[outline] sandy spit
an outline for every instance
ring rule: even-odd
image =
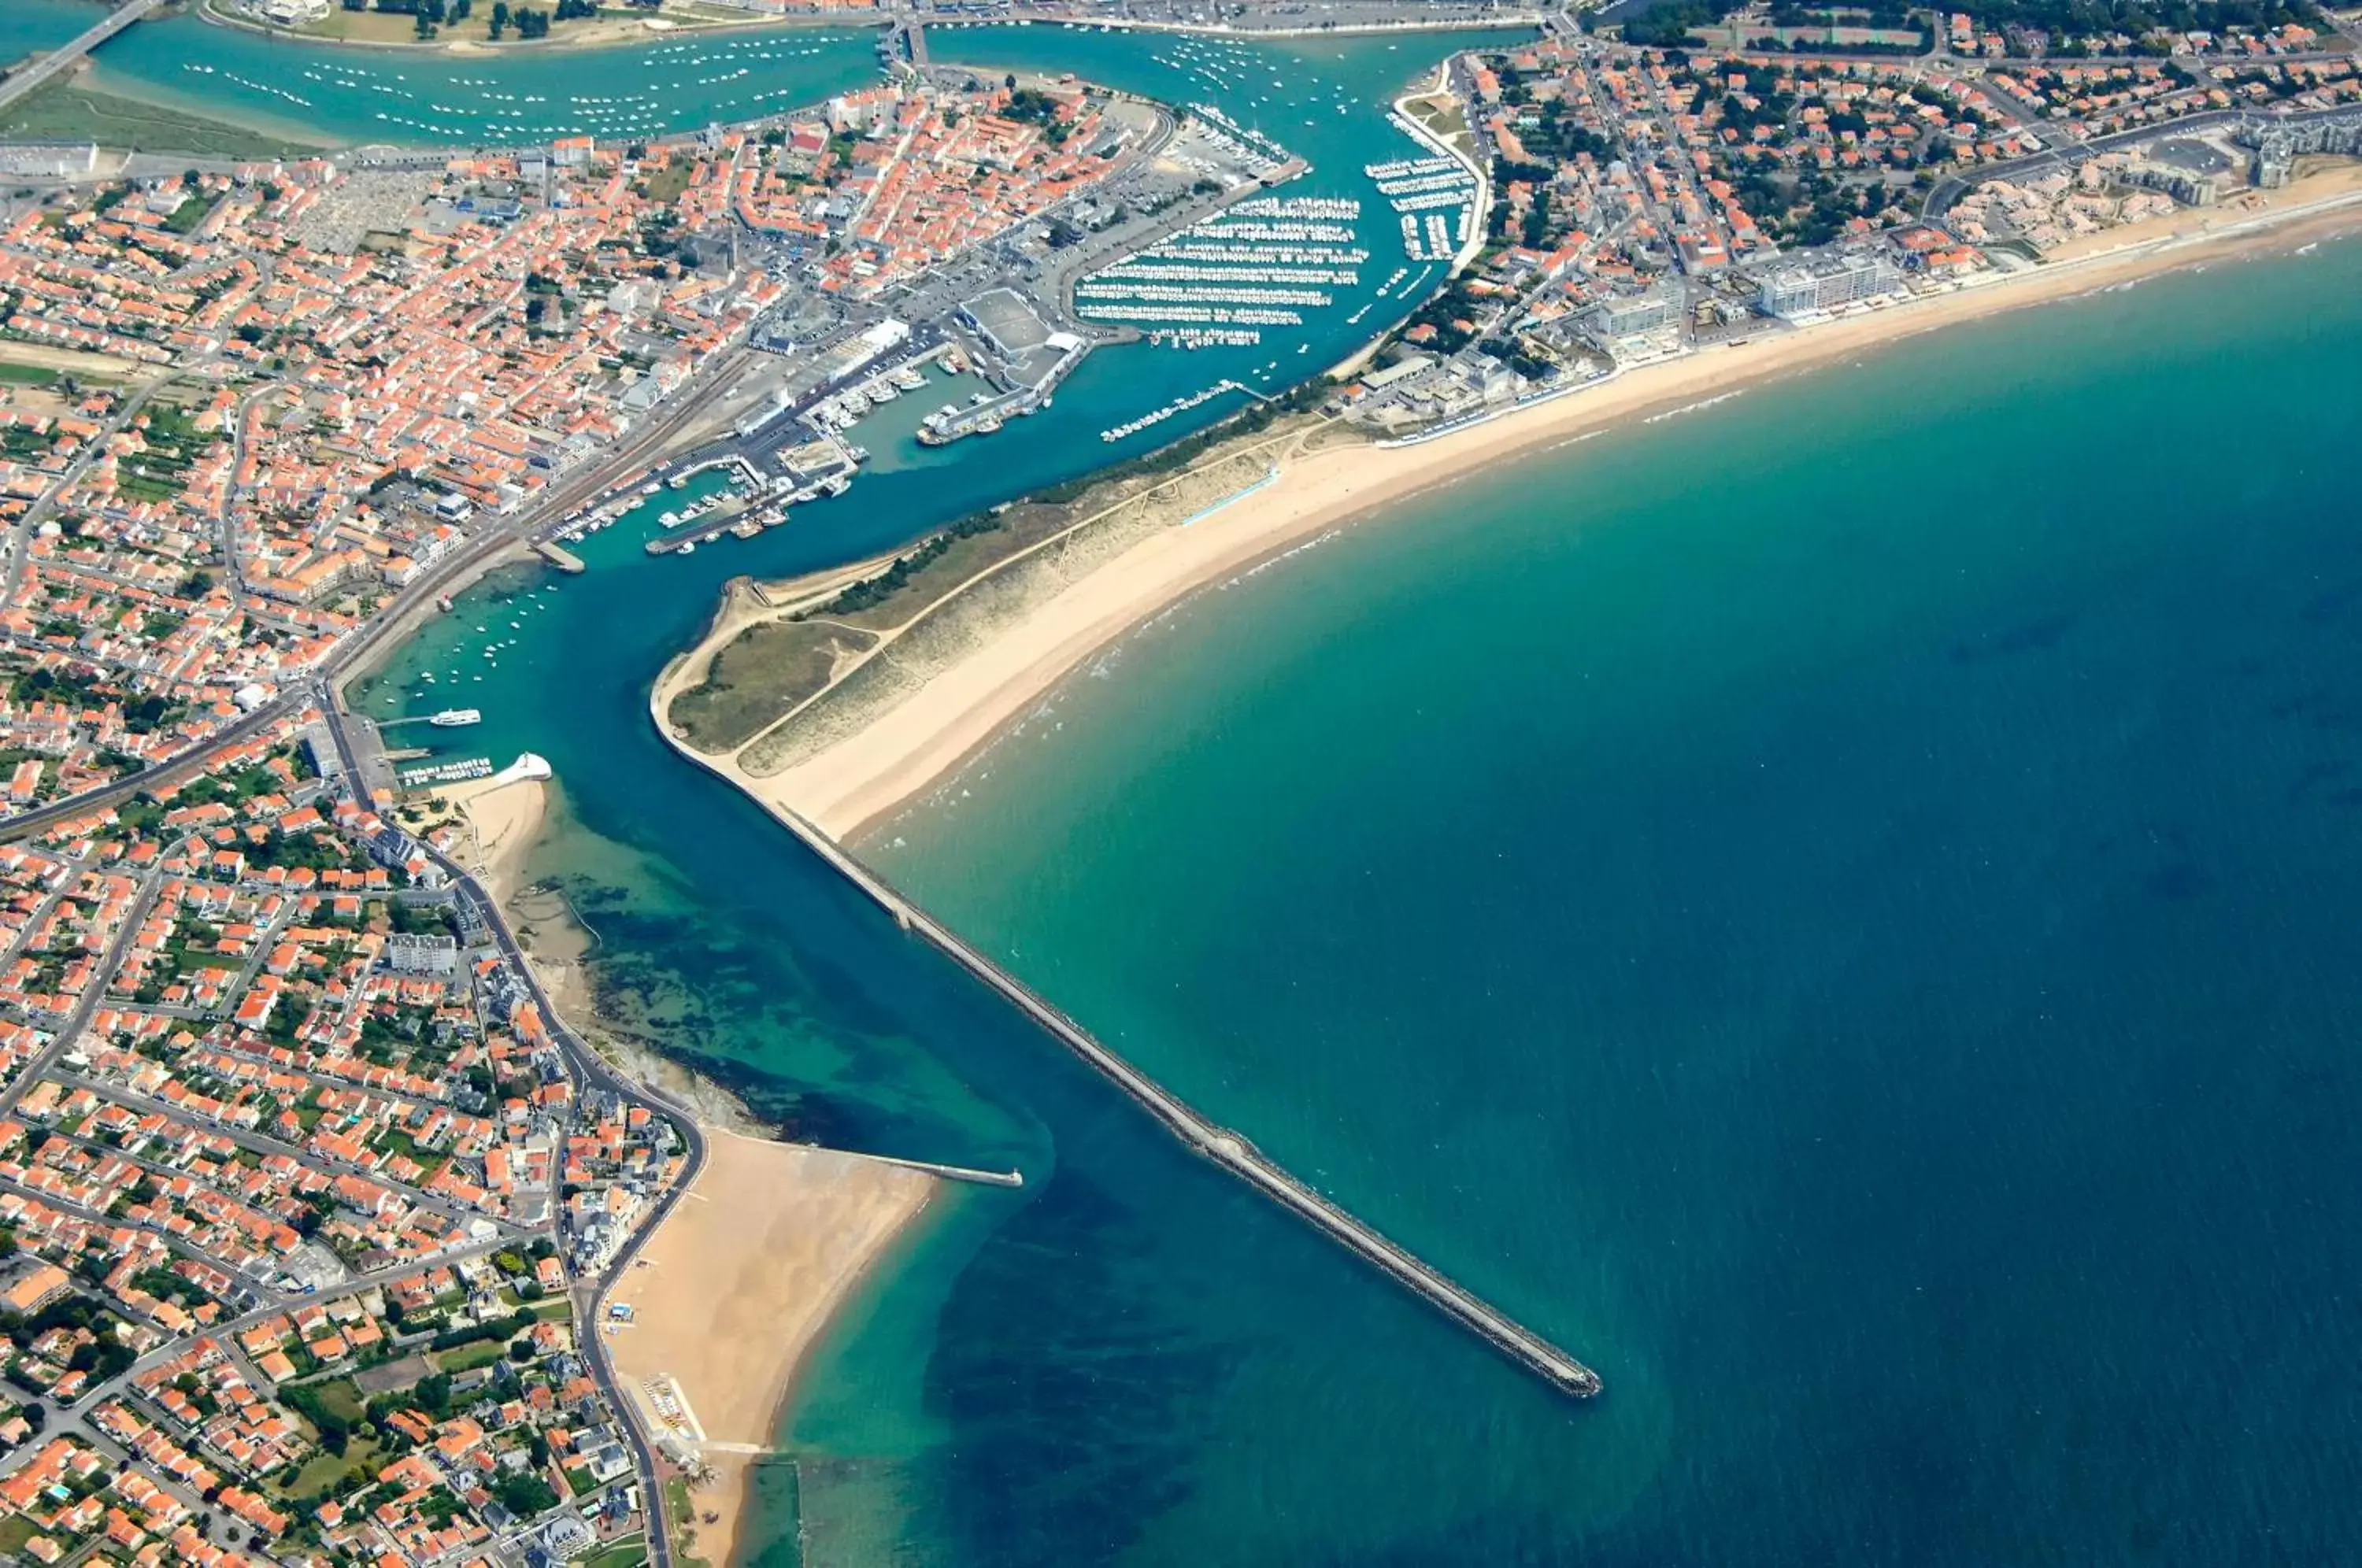
[[[2346,167],[2300,181],[2249,205],[2193,211],[2082,241],[2039,269],[1805,330],[1637,369],[1602,384],[1429,442],[1389,448],[1340,446],[1284,462],[1275,481],[1207,518],[1147,537],[1065,588],[1029,614],[978,637],[974,648],[855,730],[773,775],[752,775],[734,758],[699,758],[759,799],[798,813],[840,842],[855,836],[974,755],[1089,656],[1170,603],[1308,537],[1462,476],[1604,427],[1836,361],[1939,327],[2106,288],[2247,249],[2281,246],[2362,224],[2362,169]]]

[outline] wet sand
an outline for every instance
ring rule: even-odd
[[[546,816],[546,786],[539,780],[523,779],[502,783],[483,779],[436,788],[435,794],[450,802],[469,824],[469,840],[457,858],[483,883],[497,906],[506,907],[521,886],[525,857],[543,829]]]
[[[650,1433],[672,1432],[697,1449],[711,1474],[691,1491],[695,1557],[724,1568],[735,1552],[748,1469],[769,1451],[798,1365],[868,1270],[925,1207],[937,1182],[922,1172],[855,1155],[708,1131],[709,1160],[692,1188],[653,1236],[609,1298],[632,1307],[635,1320],[608,1339],[617,1373]],[[678,1421],[669,1421],[647,1386],[669,1377],[684,1397]]]

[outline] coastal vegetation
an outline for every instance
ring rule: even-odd
[[[829,623],[805,623],[789,620],[751,624],[713,656],[704,679],[677,694],[671,711],[673,720],[700,750],[718,753],[736,747],[784,715],[796,701],[824,686],[839,668],[873,646],[877,638],[865,631]]]
[[[679,686],[667,701],[666,719],[684,743],[710,756],[735,752],[820,695],[869,668],[869,655],[967,593],[977,604],[1005,605],[1021,580],[1001,569],[1043,551],[1037,584],[1051,582],[1087,554],[1093,564],[1154,529],[1171,525],[1265,476],[1275,452],[1349,436],[1313,412],[1330,384],[1317,376],[1284,396],[1256,404],[1224,422],[1153,452],[1042,490],[1013,502],[966,514],[824,598],[761,613],[733,634],[726,626],[749,615],[727,602],[712,636],[723,637],[700,679]]]
[[[212,120],[167,107],[96,90],[73,78],[44,84],[0,116],[0,138],[30,140],[92,140],[107,147],[136,147],[143,150],[227,158],[259,158],[315,155],[327,145]]]
[[[659,15],[667,31],[738,29],[779,25],[780,17],[710,0],[546,0],[535,5],[515,0],[339,0],[322,16],[294,23],[281,23],[253,14],[242,0],[204,0],[204,14],[218,22],[327,41],[385,47],[491,42],[596,44],[620,41],[633,35],[646,18]]]
[[[1329,386],[1316,377],[1287,394],[1251,407],[1231,419],[1153,452],[962,517],[825,597],[761,613],[733,634],[727,624],[750,618],[742,604],[734,614],[736,589],[708,638],[723,637],[695,682],[679,684],[665,701],[666,719],[684,743],[710,756],[736,752],[832,688],[868,668],[872,654],[972,590],[977,602],[1005,602],[1018,579],[1001,569],[1040,551],[1054,575],[1087,549],[1094,563],[1155,527],[1169,526],[1267,473],[1271,451],[1322,435],[1327,423],[1310,413]]]

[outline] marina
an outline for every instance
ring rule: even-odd
[[[1102,441],[1110,443],[1121,440],[1231,392],[1240,392],[1255,395],[1242,383],[1226,378],[1203,391],[1178,398],[1142,416],[1102,431],[1099,436]]]
[[[581,580],[566,579],[562,624],[604,624],[579,656],[567,651],[530,616],[523,621],[534,633],[520,646],[520,632],[506,617],[522,613],[511,606],[516,595],[506,575],[492,591],[458,593],[458,613],[427,632],[437,685],[424,679],[424,656],[402,686],[414,704],[434,707],[467,695],[482,699],[483,729],[465,734],[496,756],[511,756],[514,745],[543,745],[545,734],[560,729],[545,716],[555,711],[548,702],[514,701],[521,692],[575,690],[580,670],[595,665],[602,672],[627,647],[636,656],[679,632],[678,625],[643,627],[682,607],[668,602],[672,592],[692,593],[733,569],[767,574],[790,563],[828,557],[850,547],[889,547],[928,524],[922,511],[939,503],[988,503],[994,498],[976,472],[982,468],[999,487],[1058,481],[1084,452],[1106,452],[1109,444],[1092,437],[1133,423],[1131,440],[1167,439],[1231,408],[1230,391],[1269,385],[1263,377],[1300,372],[1300,365],[1326,362],[1332,339],[1350,332],[1342,318],[1365,301],[1374,273],[1366,265],[1372,250],[1387,255],[1392,242],[1374,247],[1372,234],[1358,231],[1349,243],[1295,237],[1233,237],[1219,242],[1237,248],[1223,255],[1180,254],[1160,266],[1238,273],[1259,268],[1268,275],[1257,287],[1329,299],[1285,303],[1249,296],[1220,303],[1231,318],[1220,322],[1188,320],[1147,323],[1153,342],[1199,349],[1187,360],[1142,350],[1097,361],[1074,395],[1059,391],[1054,410],[1045,398],[1027,415],[1014,408],[979,415],[974,422],[978,434],[999,434],[986,463],[946,463],[930,454],[913,463],[909,422],[924,411],[969,402],[970,388],[928,393],[898,379],[878,385],[858,378],[848,386],[868,406],[861,414],[849,399],[844,406],[855,419],[835,434],[877,447],[880,468],[896,461],[931,472],[854,475],[855,469],[820,474],[799,469],[797,488],[786,495],[798,528],[765,529],[758,521],[745,551],[705,547],[722,532],[745,540],[751,517],[731,513],[732,505],[762,505],[771,499],[767,489],[733,483],[730,464],[684,480],[678,488],[658,478],[651,494],[644,480],[610,490],[587,505],[575,506],[557,521],[561,543],[590,546],[579,552],[588,564]],[[607,801],[617,779],[634,780],[633,737],[601,743],[623,762],[615,771],[584,758],[577,733],[559,735],[550,755],[584,763],[568,769],[567,802],[554,845],[535,852],[557,857],[578,852],[615,819]],[[654,604],[646,577],[628,586],[617,580],[636,571],[646,545],[677,540],[682,560],[657,574],[668,583],[667,606]],[[459,125],[462,116],[443,112],[474,104],[475,88],[420,89],[420,105],[396,108],[409,118]],[[621,91],[591,76],[608,72],[608,61],[593,57],[567,63],[587,78],[571,95],[618,99],[646,89],[629,83]],[[1078,1138],[1072,1152],[1059,1151],[1070,1176],[1036,1202],[1036,1212],[1047,1212],[1077,1190],[1086,1167]],[[1136,279],[1142,285],[1203,292],[1238,282],[1227,276],[1170,271]],[[777,1041],[762,1030],[739,1031],[756,1072],[778,1070]],[[775,470],[774,454],[789,440],[756,431],[739,444],[767,476]],[[1308,1216],[1322,1203],[1311,1183],[1327,1186],[1326,1175],[1301,1166],[1309,1180],[1293,1198],[1279,1199],[1287,1211]],[[1325,123],[1344,115],[1324,55],[1316,108]],[[469,81],[498,82],[510,62],[476,60],[452,61]],[[398,63],[417,75],[425,58],[356,54],[349,56],[375,72]],[[1347,194],[1360,159],[1342,155],[1332,146],[1323,152],[1332,181],[1348,181]],[[1226,47],[1187,50],[1177,42],[1166,45],[1166,53],[1184,60],[1200,53],[1210,61],[1259,51]],[[1265,105],[1259,134],[1293,138],[1294,114],[1280,115]],[[830,1398],[834,1369],[815,1368],[799,1402]],[[957,1154],[971,1146],[928,1125],[921,1149]],[[1268,56],[1241,79],[1253,83],[1257,96],[1277,100],[1286,90],[1266,83]],[[864,505],[804,510],[857,485],[863,490]],[[991,1163],[998,1168],[1022,1164],[1030,1176],[1035,1169],[1029,1150],[1013,1150],[1004,1155],[995,1147]],[[319,84],[295,78],[276,78],[248,70],[248,79],[278,80],[307,96],[325,93]],[[1403,1265],[1392,1251],[1355,1253],[1390,1275]],[[624,939],[640,951],[670,939],[667,933],[641,928]],[[1208,1159],[1248,1158],[1253,1152],[1236,1141],[1212,1146]],[[522,581],[547,586],[561,580],[535,563],[521,568]],[[1295,1235],[1297,1228],[1277,1218],[1241,1228],[1255,1234],[1273,1228]],[[1323,1265],[1342,1275],[1350,1290],[1363,1270],[1333,1262]],[[690,79],[699,83],[739,68],[715,62]],[[778,856],[758,859],[744,843],[737,847],[745,859],[773,872]],[[1253,129],[1257,122],[1243,107],[1227,104],[1242,128]],[[626,519],[634,525],[622,538],[599,539],[597,536]],[[531,114],[544,105],[493,102],[493,109]],[[1462,1359],[1478,1366],[1480,1378],[1492,1371],[1486,1358],[1472,1350]],[[1318,208],[1299,209],[1307,223],[1337,221]],[[977,1223],[944,1207],[945,1227]],[[522,100],[529,91],[506,84],[490,91]],[[703,920],[709,889],[699,886],[695,917]],[[757,74],[735,91],[774,89]],[[1164,302],[1144,296],[1117,303],[1153,308]],[[793,887],[799,870],[792,863],[776,882]],[[715,485],[734,491],[728,501],[707,500]],[[568,94],[561,90],[546,112],[555,119]],[[461,765],[444,777],[454,780],[479,770]],[[1286,328],[1286,342],[1265,344],[1275,327]],[[1323,1257],[1327,1250],[1298,1239],[1293,1244]],[[842,1336],[854,1344],[865,1326],[855,1325]],[[661,528],[658,521],[666,511],[675,513],[673,527]],[[1131,1143],[1164,1144],[1163,1138],[1134,1136]],[[1400,1306],[1401,1314],[1424,1321],[1424,1313]],[[987,1255],[1007,1251],[996,1235]],[[649,833],[670,834],[670,825],[651,823]],[[866,1117],[868,1106],[855,1103],[850,1114]],[[1258,1210],[1263,1204],[1242,1197],[1234,1201]],[[792,442],[801,443],[809,425],[798,427]],[[1063,1123],[1054,1134],[1062,1143],[1069,1135]],[[365,700],[373,711],[381,701],[373,690]],[[1166,1156],[1195,1170],[1198,1161]],[[1229,1188],[1209,1173],[1204,1184]],[[651,873],[662,873],[653,857],[646,863]],[[800,505],[794,502],[800,491],[812,492]],[[1342,222],[1352,228],[1359,207]],[[584,113],[616,105],[582,105]],[[1092,1090],[1098,1099],[1112,1102],[1115,1097]],[[814,1485],[816,1518],[822,1490]],[[1385,1295],[1382,1281],[1366,1286]],[[423,780],[435,776],[423,770],[413,777]],[[876,422],[864,433],[861,418]],[[966,1562],[987,1560],[961,1552]],[[654,113],[654,104],[633,106]],[[913,1034],[923,1042],[932,1030]],[[1573,1375],[1562,1365],[1559,1378]],[[1354,92],[1375,94],[1368,84]],[[291,59],[303,56],[291,45]]]
[[[1403,254],[1411,261],[1426,263],[1451,261],[1472,237],[1476,220],[1477,184],[1465,167],[1449,158],[1385,160],[1365,165],[1363,171],[1398,215]],[[1406,135],[1418,135],[1417,126],[1397,111],[1390,117]],[[1388,286],[1404,275],[1398,271]]]
[[[1142,327],[1152,343],[1185,348],[1258,346],[1264,328],[1303,326],[1308,312],[1326,311],[1336,304],[1337,291],[1358,289],[1369,253],[1359,238],[1360,202],[1350,197],[1262,196],[1250,199],[1082,280],[1074,289],[1075,310],[1086,319]]]
[[[478,756],[402,769],[397,776],[397,782],[405,790],[471,781],[490,777],[495,770],[490,757]]]

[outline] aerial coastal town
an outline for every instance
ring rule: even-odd
[[[1969,10],[1896,13],[1757,4],[1687,27],[1658,7],[1644,27],[1559,29],[1529,49],[1458,57],[1433,104],[1432,132],[1488,173],[1488,210],[1463,253],[1469,261],[1341,400],[1357,419],[1392,436],[1431,431],[1589,383],[1630,367],[1998,281],[2108,240],[2111,231],[2197,209],[2235,214],[2287,182],[2301,161],[2362,155],[2362,60],[2331,17],[2309,9],[2218,28],[2081,35]],[[1996,15],[2041,17],[2040,9],[2009,6]]]
[[[609,1065],[557,1016],[425,770],[402,771],[337,688],[486,567],[534,547],[562,573],[575,542],[672,481],[721,469],[730,491],[669,520],[657,554],[749,536],[860,485],[862,416],[942,363],[981,389],[927,420],[924,444],[983,438],[1043,405],[1085,356],[1118,345],[1238,347],[1300,321],[1367,258],[1353,203],[1289,195],[1304,160],[1209,105],[1154,104],[1068,77],[997,77],[925,61],[925,23],[996,20],[1012,6],[805,7],[745,0],[745,10],[890,10],[878,84],[691,134],[267,160],[165,158],[91,144],[0,145],[0,1555],[45,1562],[671,1563],[700,1473],[677,1389],[624,1384],[608,1349],[630,1314],[607,1296],[702,1158],[694,1116]],[[2004,281],[2156,219],[2256,203],[2331,159],[2362,157],[2362,61],[2337,20],[2303,4],[2197,4],[2169,28],[2128,6],[1916,9],[1783,4],[1549,13],[1529,44],[1459,53],[1394,106],[1405,154],[1365,171],[1400,222],[1402,270],[1434,273],[1308,402],[1358,436],[1418,441],[1654,363]],[[1076,2],[1029,17],[1175,29],[1319,27],[1328,7]],[[1346,6],[1352,25],[1502,21],[1502,6]],[[259,25],[315,27],[327,9],[266,0]],[[1120,441],[1204,398],[1108,432]]]
[[[0,851],[7,897],[6,1077],[0,1093],[0,1317],[9,1337],[0,1485],[7,1551],[45,1562],[453,1558],[647,1557],[645,1452],[589,1349],[594,1286],[681,1176],[695,1132],[606,1073],[557,1021],[478,890],[432,843],[415,840],[359,797],[336,717],[310,708],[249,741],[213,753],[193,777]]]
[[[348,732],[323,678],[404,608],[440,596],[472,548],[602,484],[615,454],[660,437],[734,355],[789,372],[802,332],[882,344],[872,300],[1120,175],[1155,114],[1066,85],[1024,94],[982,83],[975,92],[876,88],[778,124],[629,149],[589,143],[365,168],[314,160],[98,180],[40,160],[97,161],[95,149],[18,152],[3,250],[7,619],[0,724],[18,841],[5,847],[8,994],[0,1002],[0,1317],[12,1339],[0,1413],[0,1551],[41,1561],[668,1562],[660,1487],[676,1527],[694,1518],[678,1389],[619,1388],[595,1342],[630,1325],[600,1294],[685,1181],[701,1136],[683,1110],[618,1078],[558,1021],[486,892],[450,857],[464,830],[427,788],[403,795],[368,732]]]

